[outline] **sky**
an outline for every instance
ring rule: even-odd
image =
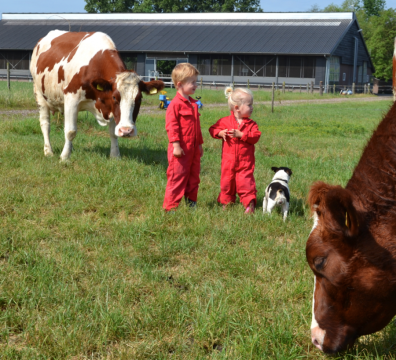
[[[70,12],[85,12],[84,7],[86,3],[84,0],[65,0],[67,1],[54,0],[0,0],[0,13],[27,13],[31,12],[40,13],[53,13],[57,12],[61,13]],[[312,5],[317,4],[319,8],[323,8],[332,3],[339,5],[344,1],[342,0],[276,0],[261,0],[261,7],[267,12],[286,12],[307,11],[311,9]],[[396,0],[386,0],[386,8],[396,8]]]

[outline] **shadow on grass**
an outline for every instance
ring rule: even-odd
[[[147,165],[159,165],[166,171],[168,165],[167,154],[166,150],[134,147],[135,148],[127,149],[120,147],[121,158],[124,158],[141,162]],[[92,148],[85,148],[80,150],[89,153],[93,153],[109,158],[110,156],[110,142],[108,147],[104,146],[95,146]]]

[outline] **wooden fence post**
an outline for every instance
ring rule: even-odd
[[[302,91],[302,87],[300,83],[300,94]]]
[[[250,83],[248,78],[247,83],[247,88],[250,89]]]
[[[313,94],[314,88],[314,84],[312,80],[311,82],[311,94]]]
[[[201,94],[202,92],[203,82],[203,78],[201,77],[200,84],[201,90]]]
[[[307,83],[307,93],[309,93],[309,83]]]
[[[355,94],[355,83],[353,83],[352,86],[352,93]]]
[[[333,88],[333,92],[335,95],[336,91],[336,86],[334,83]]]
[[[8,61],[7,63],[7,82],[8,90],[10,90],[10,65]]]
[[[233,90],[235,87],[235,82],[233,81],[232,86]]]
[[[320,85],[318,86],[320,86],[319,91],[320,95],[323,96],[323,83],[324,82],[320,81]]]
[[[282,93],[285,93],[285,82],[283,82],[282,85]]]
[[[274,105],[275,89],[275,84],[273,81],[272,86],[272,114],[274,111]]]
[[[258,84],[258,90],[260,90],[260,84]]]

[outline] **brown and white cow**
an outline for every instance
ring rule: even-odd
[[[69,159],[72,148],[72,142],[76,135],[77,129],[77,119],[79,111],[89,111],[95,116],[99,124],[103,126],[108,124],[111,140],[111,146],[110,157],[120,157],[117,137],[132,137],[137,135],[136,122],[139,111],[143,92],[147,94],[155,93],[164,87],[163,81],[153,81],[147,82],[141,81],[135,72],[127,70],[116,49],[115,45],[109,36],[100,32],[68,32],[56,30],[50,32],[38,42],[33,51],[30,68],[34,83],[34,89],[40,112],[40,123],[44,138],[44,155],[53,155],[49,137],[50,131],[50,111],[64,113],[65,123],[65,143],[61,156],[61,160]]]
[[[386,326],[396,313],[396,102],[374,132],[364,150],[361,158],[345,188],[320,182],[314,183],[310,191],[308,200],[314,215],[314,225],[306,245],[306,258],[315,276],[312,312],[311,336],[313,344],[325,353],[333,353],[341,351],[352,345],[358,337],[375,332]]]

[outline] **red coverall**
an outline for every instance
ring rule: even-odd
[[[254,177],[255,161],[255,148],[254,144],[257,143],[261,135],[257,123],[248,118],[244,118],[240,126],[232,111],[231,115],[220,119],[217,123],[210,127],[209,132],[213,138],[223,139],[217,136],[220,131],[226,129],[239,129],[243,134],[242,138],[234,138],[226,137],[226,141],[223,140],[222,151],[222,156],[220,192],[217,201],[223,204],[235,202],[236,198],[236,193],[238,194],[242,203],[246,208],[253,199],[256,204],[256,186]]]
[[[168,153],[167,185],[166,187],[163,208],[168,211],[178,206],[183,196],[193,201],[197,201],[197,196],[200,180],[200,158],[201,156],[199,146],[203,144],[203,141],[199,118],[198,107],[195,100],[189,97],[189,101],[178,93],[168,106],[166,113],[166,130],[169,138]],[[178,141],[185,154],[178,158],[173,155],[173,144],[171,143]]]

